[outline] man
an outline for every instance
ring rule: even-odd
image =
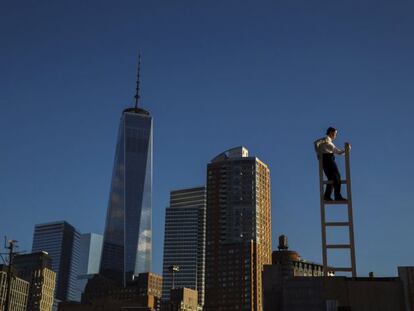
[[[335,146],[333,142],[337,135],[337,128],[329,127],[326,133],[326,137],[319,139],[314,142],[314,147],[319,159],[320,156],[322,156],[322,160],[323,168],[324,172],[327,177],[328,181],[331,181],[332,183],[327,184],[324,196],[324,201],[332,201],[331,195],[332,193],[332,188],[334,188],[334,196],[336,201],[346,201],[346,198],[342,197],[341,192],[341,176],[335,161],[335,154],[341,155],[345,153],[345,150],[340,149]],[[348,148],[351,148],[350,144]]]

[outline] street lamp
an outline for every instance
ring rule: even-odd
[[[169,270],[172,274],[172,289],[176,288],[175,287],[175,273],[180,271],[179,266],[177,265],[173,265],[169,267]]]

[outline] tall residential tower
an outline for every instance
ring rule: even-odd
[[[174,276],[174,288],[187,287],[198,291],[198,303],[201,307],[204,303],[205,254],[205,233],[206,211],[206,187],[197,187],[172,191],[170,198],[170,205],[166,210],[163,265],[163,285],[162,296],[163,300],[170,300],[170,292],[173,286],[171,266],[178,266],[179,270]]]
[[[152,179],[152,131],[153,125],[151,116],[146,110],[138,108],[139,90],[139,66],[138,69],[138,81],[135,107],[126,109],[122,113],[118,134],[108,207],[106,221],[100,270],[101,274],[111,279],[116,280],[124,285],[136,275],[143,272],[149,272],[151,265],[152,242],[151,237]]]
[[[230,310],[257,311],[263,311],[262,294],[262,276],[263,264],[271,264],[271,214],[270,191],[270,173],[267,165],[255,157],[249,157],[247,148],[237,147],[221,153],[208,164],[207,173],[207,217],[206,240],[206,280],[205,311],[226,311]]]

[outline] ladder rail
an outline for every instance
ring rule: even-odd
[[[333,183],[330,181],[324,180],[324,175],[322,158],[322,154],[318,154],[319,170],[320,201],[321,219],[322,248],[323,264],[323,271],[325,276],[328,276],[328,271],[351,272],[353,277],[357,277],[356,270],[356,262],[354,238],[353,221],[352,200],[350,166],[350,145],[345,142],[345,166],[346,180],[340,180],[341,184],[346,184],[347,197],[347,201],[324,201],[324,186]],[[336,268],[331,266],[328,269],[328,249],[349,249],[350,255],[351,267],[347,268],[339,267]],[[332,243],[327,246],[327,227],[339,227],[337,226],[348,227],[349,239],[349,244],[336,244]],[[327,222],[326,219],[326,212],[325,207],[330,204],[343,205],[347,205],[348,218],[347,221]]]
[[[351,258],[352,276],[356,278],[356,259],[355,250],[353,220],[352,197],[351,184],[350,161],[350,144],[345,142],[345,157],[346,179],[347,194],[348,204],[348,211],[349,233],[349,240],[351,248],[350,250],[351,254]]]
[[[319,170],[320,192],[320,203],[321,219],[321,223],[322,245],[323,266],[323,270],[324,276],[328,275],[327,255],[326,240],[326,217],[325,213],[324,196],[324,177],[322,158],[322,154],[320,153],[318,154]]]

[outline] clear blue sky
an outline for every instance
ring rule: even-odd
[[[242,145],[270,166],[272,181],[272,222],[274,247],[279,233],[288,235],[291,247],[308,260],[321,261],[320,219],[317,164],[311,143],[331,125],[339,128],[337,146],[349,140],[353,146],[351,158],[358,271],[362,276],[373,270],[377,275],[395,275],[396,265],[414,265],[413,229],[414,211],[413,181],[414,167],[411,161],[413,152],[414,46],[414,5],[412,1],[308,1],[51,1],[0,1],[0,233],[19,240],[21,249],[30,251],[34,224],[65,219],[83,232],[103,232],[118,124],[122,110],[133,103],[138,48],[142,53],[142,106],[151,112],[154,119],[153,248],[153,271],[161,272],[165,210],[171,190],[205,184],[206,164],[217,154],[231,147]]]

